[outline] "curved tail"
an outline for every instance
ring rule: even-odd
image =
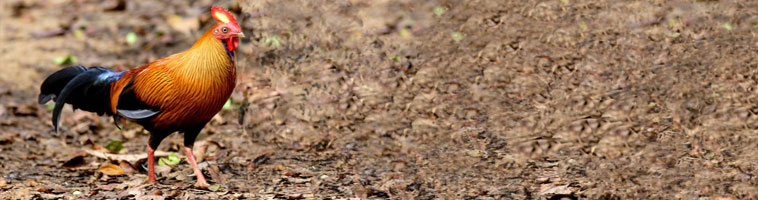
[[[92,67],[88,68],[81,66],[63,68],[47,77],[41,86],[38,102],[43,105],[52,99],[56,100],[54,105],[52,121],[57,133],[59,129],[59,119],[61,111],[65,103],[71,104],[74,109],[79,109],[96,113],[100,115],[106,114],[113,115],[112,111],[110,111],[110,91],[111,83],[119,79],[123,74],[123,72],[113,72],[107,69],[100,67]]]

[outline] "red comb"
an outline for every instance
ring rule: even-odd
[[[219,22],[224,23],[234,23],[232,24],[238,25],[236,20],[233,15],[224,9],[224,8],[216,6],[212,6],[211,11],[212,16]]]

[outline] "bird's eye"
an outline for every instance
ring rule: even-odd
[[[227,33],[228,31],[226,27],[223,27],[222,30],[223,33]]]

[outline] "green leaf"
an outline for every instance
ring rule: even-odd
[[[46,104],[46,106],[48,110],[48,111],[52,111],[54,109],[55,105],[55,104],[54,102],[50,102]]]
[[[77,38],[84,38],[85,35],[84,34],[82,30],[80,29],[76,29],[73,33],[73,35]]]
[[[284,43],[283,38],[277,35],[272,35],[272,36],[265,39],[264,42],[267,45],[271,46],[278,47],[282,44]]]
[[[460,42],[464,37],[464,35],[462,33],[458,32],[455,32],[451,33],[451,35],[452,39],[456,42]]]
[[[447,12],[447,8],[443,6],[435,6],[433,10],[433,11],[437,16],[441,16]]]
[[[402,28],[401,30],[400,28],[399,35],[403,37],[407,37],[411,36],[411,32],[406,28]]]
[[[74,63],[78,62],[78,59],[76,57],[72,56],[65,56],[63,57],[59,57],[53,58],[53,62],[58,65],[62,65],[67,64]]]
[[[224,110],[228,110],[232,108],[232,105],[231,98],[227,100],[223,106],[222,110],[223,109]]]
[[[676,18],[670,18],[668,21],[668,25],[669,27],[673,27],[677,25],[679,22],[680,21]]]
[[[112,153],[117,153],[121,151],[124,148],[123,143],[122,141],[118,140],[114,140],[110,142],[104,147],[107,149]]]
[[[209,186],[208,189],[213,192],[218,191],[221,187],[221,185],[219,184],[216,184]]]
[[[135,32],[131,32],[127,33],[126,37],[126,41],[129,45],[133,45],[134,44],[137,42],[138,37]]]
[[[733,30],[733,26],[729,23],[727,22],[726,21],[723,25],[724,28],[730,31]]]
[[[159,160],[159,165],[164,166],[172,166],[178,164],[181,160],[181,158],[177,157],[174,152],[173,153],[172,151],[168,157],[161,157]]]
[[[582,31],[584,31],[588,30],[588,25],[583,21],[578,24],[578,25]]]
[[[53,57],[53,62],[58,65],[64,64],[66,58],[64,57],[55,57],[54,59]]]

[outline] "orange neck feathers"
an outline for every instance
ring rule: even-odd
[[[230,75],[234,76],[234,64],[230,53],[226,49],[221,40],[216,39],[213,35],[213,30],[219,25],[217,24],[205,32],[194,44],[191,48],[181,53],[174,55],[178,58],[171,61],[179,62],[174,66],[179,66],[178,72],[193,80],[194,79],[198,81],[204,77],[210,79],[203,79],[206,80],[223,80]]]

